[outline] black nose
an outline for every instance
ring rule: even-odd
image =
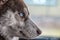
[[[39,36],[41,33],[41,31],[39,29],[36,31]]]

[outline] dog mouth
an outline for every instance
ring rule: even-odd
[[[35,38],[40,35],[39,31],[37,31],[36,35],[31,33],[31,34],[29,32],[24,33],[23,31],[20,31],[20,33],[23,36],[19,37],[19,39],[35,39]],[[29,33],[28,35],[26,34]],[[38,33],[38,34],[37,33]],[[39,35],[38,34],[39,34]]]
[[[27,37],[25,33],[22,32],[24,31],[20,31],[21,34],[25,37]]]

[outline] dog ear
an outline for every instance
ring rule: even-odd
[[[8,0],[0,0],[0,6],[1,8],[3,4],[4,5]]]

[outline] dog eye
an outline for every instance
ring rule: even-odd
[[[25,13],[22,12],[18,14],[21,16],[22,17],[26,16],[25,15]]]

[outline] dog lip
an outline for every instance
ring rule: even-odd
[[[20,32],[24,37],[25,38],[29,38],[25,35],[26,34],[22,32],[24,31],[20,31]]]

